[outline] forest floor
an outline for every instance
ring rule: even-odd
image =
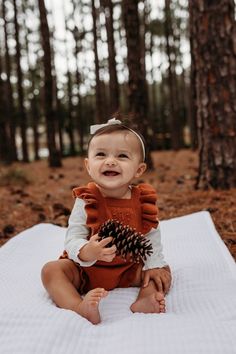
[[[45,160],[28,164],[16,163],[10,167],[0,166],[0,246],[21,231],[38,223],[45,222],[66,226],[70,212],[74,202],[71,191],[73,187],[82,185],[89,181],[83,165],[83,159],[79,157],[63,159],[63,167],[55,169],[49,168]],[[236,189],[221,191],[210,190],[202,191],[194,189],[198,168],[198,154],[190,150],[182,150],[177,152],[172,151],[154,152],[153,155],[155,170],[144,175],[141,181],[150,183],[157,189],[159,198],[158,203],[161,220],[184,215],[203,210],[209,211],[219,233],[232,255],[236,260]]]

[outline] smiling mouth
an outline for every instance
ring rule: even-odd
[[[115,171],[107,171],[103,172],[103,175],[108,176],[115,176],[119,175],[119,173]]]

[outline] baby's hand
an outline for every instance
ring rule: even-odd
[[[83,261],[93,261],[98,260],[107,262],[111,262],[113,260],[116,255],[116,246],[114,245],[111,247],[105,247],[112,241],[112,237],[108,237],[100,241],[98,236],[97,234],[92,236],[87,244],[83,247],[81,249],[79,254],[79,258]]]
[[[143,287],[147,287],[150,280],[152,280],[154,281],[158,291],[162,292],[165,294],[168,292],[171,284],[171,275],[170,268],[168,267],[164,267],[162,268],[155,268],[147,270],[143,272]]]

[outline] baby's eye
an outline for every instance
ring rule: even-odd
[[[123,153],[121,154],[119,154],[119,158],[128,158],[128,155]]]
[[[96,156],[100,157],[104,157],[105,155],[105,153],[103,152],[97,152],[95,156],[98,157]]]

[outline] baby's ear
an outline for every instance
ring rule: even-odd
[[[89,173],[90,168],[89,167],[89,163],[88,158],[85,158],[84,160],[84,164],[87,171]]]
[[[142,162],[143,163],[140,163],[136,173],[135,176],[135,178],[137,178],[141,176],[146,170],[147,166],[146,163]]]

